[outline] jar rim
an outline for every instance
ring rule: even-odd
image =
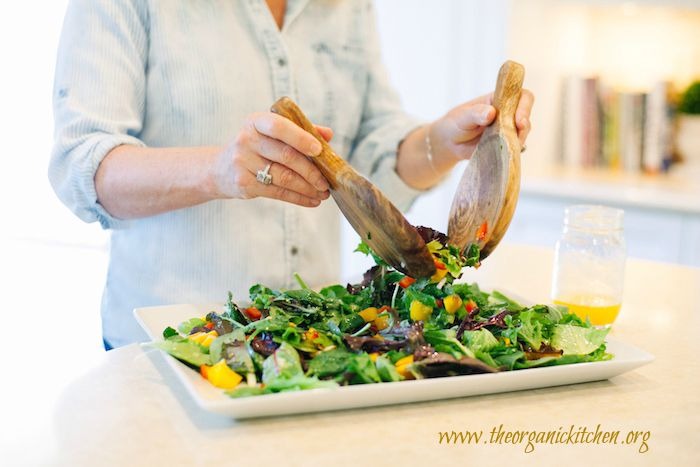
[[[564,215],[564,226],[574,228],[594,230],[623,230],[624,210],[603,205],[583,204],[578,204],[566,207]]]

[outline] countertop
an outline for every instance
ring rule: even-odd
[[[675,167],[668,173],[650,175],[646,174],[635,174],[605,169],[566,168],[558,166],[536,167],[524,167],[521,182],[521,194],[576,199],[605,204],[614,203],[629,206],[661,210],[670,210],[700,216],[700,167]]]
[[[700,329],[700,269],[629,259],[622,310],[612,332],[614,337],[654,354],[655,362],[607,381],[450,400],[285,417],[237,421],[201,411],[190,398],[158,352],[146,352],[137,344],[106,353],[90,370],[69,384],[37,424],[35,435],[27,434],[18,444],[36,449],[2,454],[8,465],[115,466],[204,465],[308,466],[325,465],[697,465],[697,428],[700,424],[700,373],[694,338]],[[479,270],[467,272],[465,279],[498,286],[535,301],[548,301],[552,255],[551,249],[503,243]],[[636,443],[537,445],[527,454],[525,444],[439,444],[439,432],[468,430],[488,433],[495,428],[510,431],[568,431],[570,426],[621,432],[621,440],[631,431],[639,434]]]

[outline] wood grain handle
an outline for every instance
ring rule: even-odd
[[[331,194],[340,210],[358,234],[376,253],[397,270],[416,278],[431,277],[436,271],[434,260],[424,241],[414,226],[409,223],[398,209],[368,180],[355,171],[346,161],[337,155],[295,103],[289,97],[283,97],[272,105],[271,111],[288,119],[316,137],[322,145],[322,152],[317,156],[309,158],[319,169],[328,181],[331,188]]]
[[[520,98],[524,79],[525,71],[523,66],[516,62],[508,60],[500,68],[497,80],[496,87],[493,97],[493,105],[497,111],[497,125],[504,128],[510,128],[515,129],[515,114]]]
[[[290,120],[306,131],[312,134],[322,145],[329,146],[325,140],[320,134],[316,128],[292,99],[285,96],[276,101],[271,107],[271,111]]]
[[[322,152],[317,156],[313,157],[309,157],[319,169],[328,181],[332,189],[336,188],[338,174],[350,170],[347,162],[335,153],[327,141],[323,138],[314,125],[291,98],[284,96],[276,101],[271,107],[270,111],[288,119],[300,127],[314,136],[322,144]]]

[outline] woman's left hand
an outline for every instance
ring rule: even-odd
[[[428,127],[434,157],[456,161],[469,159],[473,153],[485,128],[492,123],[496,115],[496,110],[492,104],[493,92],[455,107]],[[531,111],[534,101],[534,96],[529,90],[523,89],[515,116],[515,122],[520,142],[524,146],[531,127],[530,120]]]

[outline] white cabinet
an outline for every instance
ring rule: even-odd
[[[679,262],[682,264],[700,267],[700,218],[697,216],[687,216],[684,218],[681,235],[681,245],[684,245],[679,254],[680,255]]]

